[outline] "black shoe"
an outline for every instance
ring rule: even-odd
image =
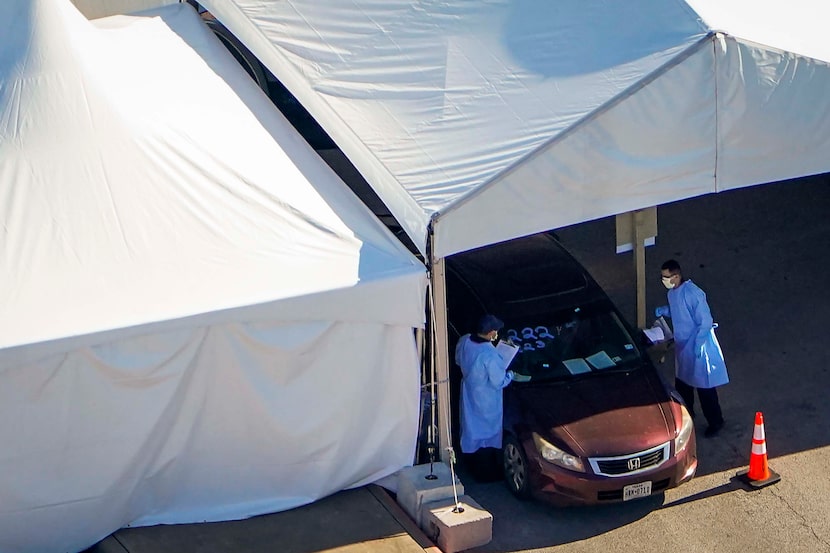
[[[721,423],[711,425],[707,428],[704,434],[704,437],[708,438],[716,436],[724,426],[724,421],[719,422]]]

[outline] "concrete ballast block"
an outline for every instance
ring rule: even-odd
[[[421,507],[426,503],[454,497],[452,474],[448,465],[439,462],[432,465],[432,471],[429,464],[416,465],[402,469],[397,473],[397,502],[419,527],[423,527],[421,516],[422,511]],[[456,492],[458,496],[464,495],[464,487],[456,476]],[[426,479],[429,474],[435,475],[435,479]]]
[[[456,503],[452,498],[429,503],[422,505],[424,525],[422,528],[429,538],[433,540],[444,553],[453,553],[486,544],[492,540],[492,515],[484,509],[471,498],[467,496],[460,496],[459,501],[460,510],[456,511]]]

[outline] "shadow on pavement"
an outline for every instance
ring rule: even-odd
[[[514,498],[502,482],[482,484],[475,482],[461,467],[458,474],[465,486],[465,493],[472,497],[493,515],[493,539],[489,544],[469,550],[473,553],[504,553],[552,547],[582,541],[634,523],[652,513],[734,492],[750,492],[755,491],[736,476],[732,476],[726,483],[668,502],[664,493],[635,501],[591,507],[575,507],[557,508],[536,500],[522,501]]]
[[[701,500],[740,490],[750,491],[752,490],[737,477],[733,476],[728,482],[712,488],[663,504],[658,509],[663,510]]]
[[[625,526],[645,517],[663,504],[664,494],[657,494],[651,497],[631,502],[593,507],[554,507],[537,500],[522,501],[511,495],[503,482],[481,484],[476,482],[461,466],[458,473],[465,487],[465,492],[493,515],[493,540],[486,545],[471,549],[470,553],[502,553],[555,546],[583,540]]]
[[[646,248],[646,320],[651,323],[654,307],[666,303],[666,293],[659,280],[659,266],[668,258],[679,260],[685,275],[695,281],[706,293],[718,327],[717,334],[723,348],[731,382],[718,390],[727,425],[716,438],[704,439],[705,420],[697,420],[699,476],[738,469],[748,464],[755,411],[763,411],[769,459],[830,446],[830,406],[825,392],[830,386],[830,368],[823,314],[830,312],[830,294],[826,290],[826,275],[830,268],[830,174],[826,174],[708,195],[658,207],[658,233],[655,246]],[[589,270],[631,321],[636,321],[636,287],[632,253],[615,254],[615,222],[613,217],[557,230],[564,244]],[[673,359],[669,358],[657,368],[670,383],[674,378]]]
[[[342,553],[423,553],[428,543],[420,543],[417,536],[409,535],[408,520],[403,520],[396,512],[394,502],[384,491],[370,485],[337,493],[308,505],[277,513],[236,521],[174,525],[165,525],[121,529],[83,553],[259,553],[265,551],[285,553],[313,553],[333,550]]]
[[[652,514],[748,490],[734,475],[749,464],[755,411],[764,413],[767,448],[771,465],[779,457],[830,446],[830,406],[825,392],[830,386],[830,370],[822,314],[830,312],[830,293],[826,293],[826,276],[830,265],[830,174],[707,196],[658,207],[659,232],[655,246],[647,249],[647,313],[665,302],[666,292],[659,281],[659,267],[665,259],[676,258],[684,268],[684,272],[705,290],[719,326],[718,335],[725,354],[732,382],[718,390],[726,424],[717,436],[705,439],[706,422],[701,415],[696,419],[698,464],[697,478],[725,472],[729,481],[666,503],[665,494],[634,502],[597,507],[555,508],[536,501],[524,502],[515,499],[502,483],[478,484],[458,469],[467,493],[494,515],[492,542],[470,551],[500,553],[552,547],[583,541],[636,523]],[[557,230],[560,239],[589,270],[631,321],[636,321],[636,285],[632,254],[616,255],[614,217]],[[670,357],[657,367],[664,379],[674,382],[674,360]]]

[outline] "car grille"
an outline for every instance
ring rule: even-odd
[[[623,496],[623,491],[622,488],[610,491],[601,491],[597,493],[597,499],[600,501],[613,501],[622,500]],[[662,491],[668,488],[671,479],[667,478],[653,483],[652,488],[652,494]]]
[[[588,459],[595,474],[613,477],[627,476],[655,468],[659,466],[668,459],[670,448],[670,442],[666,442],[665,444],[643,451],[623,456],[611,457],[593,457]]]

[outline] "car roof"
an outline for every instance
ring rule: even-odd
[[[606,297],[592,278],[576,259],[569,254],[552,233],[542,233],[472,250],[447,257],[447,267],[468,284],[490,308],[509,309],[511,304],[577,294],[583,301],[588,297]]]

